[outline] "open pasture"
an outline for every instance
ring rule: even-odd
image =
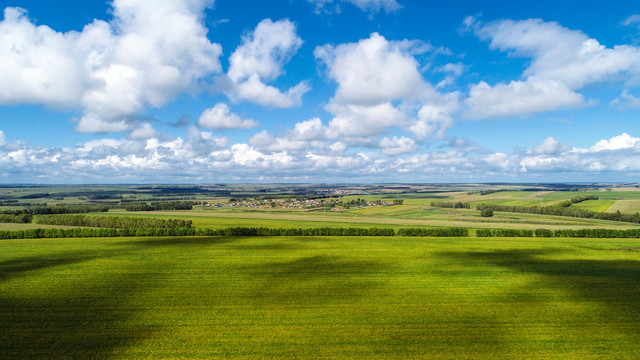
[[[0,358],[295,358],[476,358],[499,359],[528,358],[635,358],[640,350],[640,254],[636,240],[430,238],[294,237],[290,238],[144,238],[4,240],[0,244]]]

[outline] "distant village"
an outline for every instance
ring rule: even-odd
[[[232,199],[224,203],[212,204],[206,204],[205,206],[217,208],[228,208],[232,207],[245,208],[268,208],[291,209],[330,209],[333,211],[339,211],[354,208],[401,205],[403,200],[391,200],[387,201],[379,200],[372,200],[370,201],[360,198],[348,201],[333,199],[322,198],[316,199],[302,199],[298,198],[284,199],[253,199]]]

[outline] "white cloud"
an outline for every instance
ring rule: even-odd
[[[416,99],[422,99],[434,96],[436,92],[431,85],[424,81],[419,70],[420,66],[411,53],[411,48],[407,47],[408,42],[390,42],[377,33],[373,33],[369,38],[361,40],[357,43],[342,44],[337,46],[328,45],[317,47],[314,52],[316,57],[326,64],[329,77],[336,81],[338,85],[333,101],[340,103],[372,104],[397,100]]]
[[[640,138],[636,138],[631,136],[626,133],[608,139],[604,139],[597,142],[590,150],[596,152],[606,150],[614,150],[633,149],[639,147],[640,143]]]
[[[48,105],[70,107],[79,105],[82,96],[89,82],[88,75],[82,71],[84,64],[69,38],[76,35],[65,35],[57,32],[46,26],[35,26],[30,22],[25,9],[8,7],[4,11],[4,20],[0,22],[0,104],[9,105],[28,103],[43,103]]]
[[[229,107],[224,103],[218,103],[213,108],[207,109],[202,113],[198,121],[199,126],[215,130],[236,129],[244,129],[253,128],[259,126],[259,123],[251,119],[244,119],[237,115],[231,112]]]
[[[499,84],[492,86],[484,82],[470,86],[469,97],[464,101],[467,107],[465,116],[473,119],[503,116],[516,116],[539,112],[555,110],[559,108],[569,108],[578,106],[584,103],[583,96],[570,90],[566,85],[557,81],[540,79],[533,76],[524,81],[512,81],[508,84]]]
[[[640,139],[626,133],[596,142],[592,147],[579,148],[561,144],[553,138],[547,138],[538,146],[511,154],[491,152],[475,147],[469,150],[468,142],[460,139],[451,147],[442,151],[419,152],[413,139],[401,136],[391,136],[380,139],[370,151],[353,153],[344,142],[327,140],[304,140],[282,137],[274,137],[263,131],[248,143],[230,143],[229,139],[217,137],[191,126],[187,138],[170,138],[165,135],[147,139],[98,139],[63,149],[52,147],[34,146],[18,141],[0,147],[0,178],[7,182],[18,177],[47,183],[88,181],[137,182],[177,181],[181,182],[240,181],[266,175],[272,181],[298,180],[311,181],[327,180],[344,181],[364,180],[422,182],[480,179],[495,181],[504,179],[546,181],[590,179],[603,182],[603,174],[608,174],[607,180],[632,181],[640,170]]]
[[[437,69],[438,72],[445,73],[446,77],[436,85],[437,89],[453,84],[455,80],[463,74],[466,68],[464,64],[460,63],[448,63],[443,66]]]
[[[554,155],[569,151],[571,148],[564,145],[552,137],[549,137],[540,144],[536,146],[531,150],[535,154],[550,155]]]
[[[393,126],[402,126],[406,117],[404,113],[395,107],[390,103],[381,103],[381,104],[369,106],[351,104],[347,105],[331,104],[327,106],[327,110],[335,114],[335,117],[330,121],[327,129],[329,138],[346,141],[367,142],[372,140],[371,136],[381,135],[385,133],[387,128]]]
[[[213,5],[211,0],[176,1],[172,0],[149,1],[129,0],[113,0],[112,22],[97,20],[85,26],[82,32],[58,33],[46,26],[35,26],[27,17],[25,11],[17,8],[5,8],[5,18],[0,24],[0,104],[34,103],[54,106],[83,107],[84,114],[78,124],[77,130],[84,132],[126,131],[134,128],[135,117],[150,107],[160,107],[222,69],[219,60],[222,47],[209,41],[202,21],[204,8]]]
[[[403,136],[401,137],[394,136],[393,138],[384,137],[380,143],[381,148],[381,152],[386,155],[396,155],[416,152],[418,148],[414,140]]]
[[[247,100],[265,105],[286,108],[300,105],[302,96],[310,89],[306,82],[302,82],[283,92],[272,86],[268,86],[265,82],[272,81],[282,75],[284,66],[302,45],[302,39],[297,35],[295,24],[287,19],[274,22],[270,19],[265,19],[258,24],[253,32],[243,37],[242,42],[230,57],[229,62],[228,78],[232,82],[228,95],[234,99]]]
[[[159,136],[158,135],[158,134],[151,124],[147,123],[143,123],[135,129],[129,134],[128,138],[133,139],[147,139],[151,138]]]
[[[350,3],[358,7],[363,11],[376,12],[383,10],[388,13],[401,9],[403,7],[395,0],[307,0],[307,1],[316,5],[316,12],[326,8],[327,5],[336,3],[337,2],[346,3]]]
[[[454,120],[452,115],[458,111],[459,106],[458,93],[452,93],[445,96],[441,97],[441,102],[433,102],[424,104],[420,109],[418,113],[418,120],[408,127],[418,141],[423,141],[435,133],[438,138],[444,137],[444,133],[452,124]]]
[[[492,86],[484,82],[471,86],[470,95],[466,103],[468,107],[467,116],[471,118],[484,118],[496,116],[522,115],[531,113],[584,105],[583,96],[575,92],[593,83],[624,80],[620,75],[627,74],[627,82],[634,83],[640,75],[640,48],[626,45],[620,45],[608,48],[600,44],[596,39],[590,38],[582,32],[565,28],[554,22],[545,22],[539,19],[531,19],[521,21],[503,20],[485,24],[472,20],[466,22],[467,27],[473,30],[477,36],[490,42],[490,48],[502,51],[508,51],[511,56],[531,58],[529,65],[522,74],[523,80],[514,80],[507,84],[501,83]]]
[[[636,108],[640,107],[640,98],[630,94],[628,89],[623,89],[619,97],[611,101],[609,105],[619,106],[623,108]]]
[[[625,26],[629,26],[638,27],[636,28],[640,29],[640,14],[635,14],[631,15],[621,22],[622,25]]]

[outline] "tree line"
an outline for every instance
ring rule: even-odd
[[[23,209],[5,210],[0,213],[0,214],[17,215],[28,214],[33,215],[56,214],[67,214],[97,212],[107,212],[110,207],[103,205],[98,205],[79,204],[75,205],[68,205],[46,206],[36,206]]]
[[[172,228],[85,228],[61,229],[35,229],[8,231],[0,231],[0,239],[56,238],[108,237],[153,236],[253,236],[382,236],[386,237],[399,236],[451,237],[463,237],[468,236],[468,230],[459,228],[403,228],[397,231],[391,228],[381,228],[373,227],[367,228],[345,227],[283,228],[249,227],[237,227],[197,229],[190,227],[174,227]]]
[[[629,229],[625,230],[615,229],[604,229],[600,228],[594,229],[564,229],[554,230],[544,229],[539,229],[534,230],[516,229],[479,229],[475,232],[477,237],[534,237],[554,237],[587,238],[640,238],[640,229]]]
[[[39,224],[68,226],[91,227],[123,229],[133,228],[152,229],[159,229],[164,228],[168,229],[181,228],[191,228],[192,220],[159,219],[155,218],[131,217],[105,216],[75,215],[39,215],[33,218],[33,223]]]
[[[470,209],[471,207],[469,203],[457,202],[450,202],[440,201],[438,202],[432,202],[430,203],[432,207],[449,208],[451,208]]]
[[[630,214],[623,214],[619,212],[611,213],[600,212],[572,207],[559,207],[555,206],[539,207],[510,206],[500,205],[490,205],[482,204],[477,207],[478,210],[489,209],[493,211],[546,215],[563,216],[581,218],[586,218],[634,223],[640,223],[640,213]]]
[[[193,201],[173,201],[169,202],[153,202],[151,205],[145,202],[128,204],[122,207],[127,211],[156,211],[161,210],[165,211],[170,210],[192,210],[194,205],[199,205],[200,203]]]

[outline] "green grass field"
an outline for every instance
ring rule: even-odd
[[[0,242],[0,355],[2,359],[29,358],[120,359],[143,358],[181,359],[186,358],[329,358],[386,359],[409,358],[453,359],[470,358],[503,359],[525,358],[588,359],[636,359],[640,350],[640,251],[637,240],[448,238],[364,238],[360,237],[266,238],[143,238],[4,240]]]

